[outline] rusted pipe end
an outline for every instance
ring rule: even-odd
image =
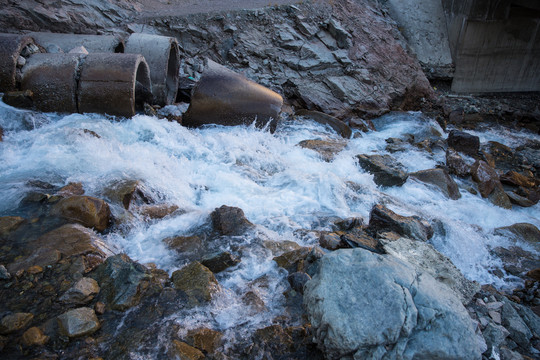
[[[135,115],[137,109],[136,105],[143,107],[145,94],[151,92],[152,87],[148,65],[143,56],[135,54],[89,54],[85,58],[81,68],[78,98],[79,112],[94,112],[129,117]]]
[[[276,128],[283,101],[282,97],[273,91],[246,78],[208,59],[207,64],[200,80],[193,89],[191,103],[183,119],[183,124],[187,126],[196,127],[207,124],[234,125],[248,125],[254,122],[257,127],[265,127],[269,122],[269,129],[273,132]]]
[[[31,90],[33,94],[33,106],[41,111],[50,112],[77,112],[77,91],[78,71],[81,58],[80,54],[36,54],[29,58],[22,70],[22,76],[21,87],[25,90]]]
[[[180,58],[177,40],[175,38],[162,36],[138,33],[135,33],[130,35],[126,42],[125,53],[142,54],[145,58],[149,66],[152,83],[152,93],[154,96],[154,103],[162,106],[174,103],[178,89],[178,85]]]
[[[58,46],[63,52],[67,53],[74,48],[82,46],[90,53],[123,53],[125,46],[123,39],[113,35],[96,35],[74,34],[51,33],[45,32],[33,32],[27,35],[33,38],[36,43],[46,49],[50,48],[52,46]]]
[[[29,45],[33,45],[34,43],[33,39],[29,36],[10,34],[0,34],[0,91],[5,92],[19,90],[19,80],[17,74],[17,70],[19,59],[23,50]],[[24,64],[19,64],[21,68]]]

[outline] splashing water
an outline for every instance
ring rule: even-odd
[[[331,129],[306,120],[283,120],[274,135],[248,126],[226,127],[214,126],[198,129],[187,129],[176,123],[141,115],[128,119],[116,119],[94,114],[75,114],[66,116],[17,110],[0,103],[0,124],[5,130],[4,141],[0,143],[0,215],[12,215],[27,192],[27,180],[36,179],[59,186],[72,182],[81,182],[87,194],[102,197],[105,184],[124,179],[140,180],[153,197],[178,206],[183,212],[152,223],[136,218],[105,235],[105,241],[141,263],[151,262],[170,272],[182,266],[185,260],[165,245],[163,239],[173,236],[190,235],[208,221],[209,214],[217,207],[224,205],[241,207],[250,221],[258,225],[255,236],[236,239],[242,250],[242,262],[234,268],[218,275],[223,294],[209,306],[198,309],[182,320],[186,328],[207,325],[225,331],[247,324],[260,327],[279,314],[284,301],[282,294],[287,288],[284,271],[272,261],[272,253],[254,243],[266,240],[280,241],[291,240],[303,245],[313,245],[318,239],[297,236],[298,229],[329,230],[332,218],[363,217],[367,222],[373,204],[382,202],[401,215],[415,215],[444,224],[432,240],[433,245],[452,260],[469,279],[502,287],[510,284],[511,278],[500,279],[491,272],[502,265],[489,252],[489,248],[506,244],[504,238],[493,235],[494,228],[525,221],[540,227],[540,205],[507,211],[461,189],[462,199],[451,201],[429,186],[410,179],[401,187],[382,189],[375,186],[372,176],[358,167],[354,156],[363,153],[387,154],[385,138],[414,136],[416,142],[444,131],[433,121],[418,113],[393,114],[376,121],[378,131],[358,135],[330,162],[326,162],[314,151],[296,146],[300,141],[308,139],[341,140]],[[409,145],[408,150],[392,154],[412,172],[432,168],[445,161],[444,152],[435,149],[432,154]],[[255,291],[266,304],[269,311],[247,319],[242,315],[241,297],[248,291]],[[483,138],[504,142],[508,135],[488,133]],[[528,138],[513,135],[509,140],[515,146]],[[123,208],[112,206],[113,215],[122,217]],[[232,244],[219,244],[221,251]]]

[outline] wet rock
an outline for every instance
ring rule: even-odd
[[[89,302],[98,294],[100,289],[98,283],[93,278],[83,277],[73,286],[62,295],[59,300],[64,303],[69,304],[83,305]]]
[[[536,186],[536,182],[534,178],[519,173],[515,171],[509,171],[500,177],[500,181],[504,184],[512,185],[517,187],[532,188]]]
[[[348,233],[342,234],[340,237],[343,243],[347,244],[351,248],[361,247],[361,248],[378,253],[385,253],[379,241],[363,231],[353,231]]]
[[[521,277],[526,273],[534,268],[538,267],[538,257],[532,253],[521,248],[516,246],[511,246],[507,248],[502,247],[498,247],[494,248],[491,252],[502,260],[504,269],[509,273],[516,276]]]
[[[513,204],[522,207],[530,207],[535,205],[535,203],[527,198],[521,196],[514,192],[510,191],[511,192],[506,192],[506,194],[511,204]]]
[[[201,351],[191,346],[184,342],[175,339],[172,341],[172,345],[169,349],[168,354],[170,358],[185,360],[205,360],[205,355]]]
[[[301,247],[297,242],[285,240],[286,241],[276,241],[266,240],[262,242],[264,243],[263,244],[266,249],[270,250],[273,255],[283,254],[285,252],[300,249]]]
[[[145,217],[151,219],[161,219],[171,215],[175,213],[179,208],[177,205],[163,204],[157,205],[146,205],[139,208],[138,211]]]
[[[242,297],[242,301],[248,308],[249,306],[249,314],[253,315],[261,312],[266,310],[267,309],[265,304],[263,300],[253,291],[249,291]]]
[[[207,328],[198,328],[200,329],[190,330],[187,335],[190,339],[194,347],[202,351],[207,354],[214,354],[216,350],[221,344],[223,333]]]
[[[269,353],[280,354],[289,353],[293,345],[292,337],[279,325],[272,325],[270,326],[256,330],[253,336],[254,350],[255,354]]]
[[[482,332],[484,338],[489,349],[493,349],[493,348],[497,349],[503,344],[505,340],[508,336],[510,334],[506,328],[500,325],[493,323],[489,323]]]
[[[490,166],[500,169],[504,171],[510,171],[518,167],[520,164],[517,158],[514,150],[507,146],[503,144],[493,141],[489,141],[486,145],[482,146],[482,151],[488,162]]]
[[[291,273],[299,271],[306,271],[309,275],[311,266],[314,262],[324,255],[321,250],[314,247],[301,247],[301,248],[287,252],[279,256],[272,258],[279,266],[285,269]]]
[[[206,267],[215,274],[223,271],[240,263],[240,259],[229,252],[224,252],[215,256],[201,260],[201,264]]]
[[[243,210],[239,208],[224,205],[219,208],[217,208],[210,214],[212,221],[213,227],[220,235],[233,236],[241,235],[248,230],[255,226],[250,221],[246,219]]]
[[[366,171],[374,175],[374,181],[377,185],[384,186],[400,186],[404,184],[408,177],[405,169],[402,164],[401,164],[388,155],[363,155],[356,155],[360,166]]]
[[[340,234],[334,233],[321,233],[319,240],[319,243],[321,247],[329,250],[336,250],[340,248],[344,248],[348,247],[347,244],[343,243]]]
[[[219,284],[213,274],[209,269],[198,262],[193,262],[178,270],[172,273],[171,279],[174,284],[175,288],[183,291],[188,295],[190,304],[193,305],[198,305],[210,301],[215,293],[219,291]]]
[[[463,275],[452,262],[451,260],[436,250],[431,244],[412,240],[405,238],[401,238],[394,240],[380,239],[385,252],[411,264],[429,274],[437,281],[447,286],[454,291],[463,304],[467,304],[480,289],[480,285],[465,278]]]
[[[533,335],[530,330],[509,301],[504,301],[504,304],[502,308],[502,324],[509,332],[511,337],[516,343],[524,348],[527,348]]]
[[[88,196],[73,196],[61,200],[53,206],[51,212],[53,215],[57,215],[69,220],[77,222],[89,228],[94,228],[98,231],[104,231],[109,226],[111,219],[111,214],[109,206],[106,202],[100,199]]]
[[[392,231],[415,240],[426,241],[430,239],[433,235],[433,230],[430,224],[426,221],[416,216],[407,217],[399,215],[380,204],[373,207],[371,211],[369,224],[367,231],[374,233],[385,231]]]
[[[42,331],[42,330],[37,327],[30,327],[22,336],[22,343],[26,346],[40,346],[44,345],[48,342],[49,338],[49,337],[45,335]]]
[[[357,358],[400,358],[404,359],[427,358],[480,358],[483,350],[476,337],[472,321],[463,305],[448,287],[440,284],[429,275],[389,255],[380,255],[361,249],[343,249],[330,253],[321,259],[318,272],[305,286],[304,303],[319,348],[323,350],[327,358],[338,358],[353,355]]]
[[[97,280],[101,287],[99,299],[105,300],[112,310],[117,310],[124,311],[134,306],[138,305],[143,297],[151,295],[161,290],[159,283],[151,276],[149,271],[142,265],[132,260],[124,254],[108,257],[106,261],[97,268],[92,276]]]
[[[80,308],[73,309],[64,313],[57,318],[58,321],[59,331],[62,335],[71,338],[87,335],[89,335],[97,331],[100,327],[100,323],[93,309],[86,307],[82,307]]]
[[[303,148],[311,149],[319,153],[324,161],[330,162],[334,159],[336,155],[344,149],[347,143],[340,142],[320,140],[302,140],[298,145]]]
[[[304,290],[304,286],[311,278],[307,273],[303,272],[294,272],[287,277],[287,279],[292,289],[300,293],[301,294],[303,294]]]
[[[83,195],[85,192],[83,188],[82,183],[74,183],[70,182],[59,190],[56,195],[67,197],[79,195]]]
[[[47,233],[30,243],[27,248],[32,249],[30,255],[22,258],[8,265],[8,270],[13,273],[31,266],[37,265],[43,267],[56,263],[62,256],[67,257],[83,255],[89,260],[86,264],[85,272],[89,271],[102,262],[111,252],[104,243],[93,231],[78,224],[68,224]]]
[[[471,170],[472,179],[477,183],[479,191],[482,197],[486,198],[497,188],[502,189],[502,185],[500,182],[499,177],[496,171],[490,166],[486,162],[479,160],[474,163]]]
[[[4,238],[5,237],[11,232],[17,229],[25,220],[25,219],[21,217],[11,216],[3,216],[5,217],[0,217],[0,238]]]
[[[33,319],[34,315],[30,313],[15,313],[8,315],[4,316],[0,321],[0,334],[3,335],[9,334],[23,329],[27,327]]]
[[[308,110],[300,110],[295,114],[298,116],[302,116],[306,118],[314,121],[321,124],[330,126],[335,131],[345,139],[349,139],[352,134],[352,130],[342,121],[334,117],[321,112]]]
[[[451,148],[448,148],[446,152],[446,165],[451,173],[456,175],[460,177],[465,177],[469,175],[471,170],[471,165],[462,157],[461,157],[459,153]]]
[[[500,227],[495,229],[494,232],[497,235],[504,236],[514,241],[522,241],[531,245],[540,251],[540,231],[535,225],[527,223],[517,223],[510,226]]]
[[[456,130],[452,130],[449,134],[447,140],[448,146],[459,152],[466,154],[473,157],[477,157],[480,149],[480,142],[479,137],[460,131]]]
[[[193,235],[191,236],[178,236],[167,238],[163,240],[168,246],[168,247],[177,251],[180,253],[193,252],[197,252],[203,248],[205,243],[205,238],[201,236],[197,235]]]
[[[2,100],[7,104],[14,107],[28,109],[32,108],[33,104],[33,99],[34,93],[30,90],[25,90],[23,91],[15,91],[7,92],[3,95]]]
[[[4,265],[0,265],[0,280],[9,280],[11,278],[11,274],[9,273]]]
[[[137,180],[121,180],[109,185],[104,191],[104,195],[113,202],[120,203],[127,211],[133,205],[140,205],[152,203],[152,200],[150,196],[146,194],[146,190],[141,182]]]
[[[512,204],[510,200],[510,199],[506,193],[502,188],[503,187],[496,187],[491,194],[489,194],[488,198],[490,202],[497,206],[507,209],[511,209],[512,208]]]
[[[417,179],[425,183],[433,185],[440,189],[443,194],[452,200],[456,200],[462,197],[461,196],[458,186],[445,170],[441,169],[428,169],[409,174],[409,176]]]

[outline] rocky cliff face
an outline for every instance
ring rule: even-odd
[[[183,74],[197,79],[202,70],[204,59],[209,58],[246,75],[250,78],[281,93],[295,107],[321,111],[341,118],[354,117],[369,118],[394,109],[415,110],[432,97],[432,90],[416,59],[404,49],[404,40],[390,16],[374,0],[343,0],[285,5],[253,10],[222,11],[185,15],[178,5],[139,0],[125,0],[117,2],[102,0],[89,1],[67,0],[48,5],[43,2],[26,0],[21,2],[10,1],[0,9],[0,27],[12,32],[28,30],[85,33],[110,33],[149,32],[177,37],[180,44]]]

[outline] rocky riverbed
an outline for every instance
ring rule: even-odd
[[[140,1],[65,3],[61,12],[25,1],[1,8],[0,18],[6,29],[101,33],[153,32],[178,37],[182,55],[181,74],[184,80],[198,80],[205,56],[232,68],[284,95],[286,104],[274,135],[253,126],[188,128],[166,118],[180,120],[186,104],[159,109],[155,115],[140,115],[127,119],[94,114],[61,114],[19,110],[0,102],[0,353],[7,359],[70,359],[326,359],[378,358],[508,359],[537,358],[540,353],[540,246],[538,94],[469,96],[449,93],[445,82],[428,82],[388,13],[373,0],[297,3],[254,10],[230,10],[179,16],[157,14],[171,4],[155,1],[150,14]],[[14,14],[22,16],[16,25],[11,19]]]

